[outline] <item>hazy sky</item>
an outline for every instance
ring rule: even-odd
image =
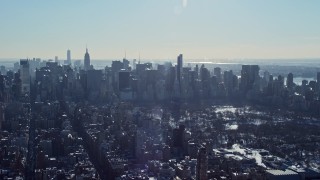
[[[125,50],[128,58],[138,58],[140,52],[143,59],[149,58],[154,59],[174,59],[179,53],[183,53],[185,58],[193,59],[229,58],[309,58],[320,57],[320,0],[314,0],[93,0],[2,0],[0,7],[0,58],[23,58],[30,57],[53,58],[57,55],[61,59],[66,59],[66,52],[69,47],[72,52],[72,58],[83,59],[87,43],[91,59],[123,58]]]

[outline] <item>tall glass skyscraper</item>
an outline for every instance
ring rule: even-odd
[[[184,55],[180,54],[177,59],[177,78],[179,86],[180,94],[181,92],[181,82],[182,76],[183,60],[183,56]]]
[[[67,53],[67,64],[70,65],[71,65],[71,52],[68,48]]]

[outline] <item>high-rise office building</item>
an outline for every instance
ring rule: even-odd
[[[119,61],[112,61],[111,69],[113,73],[117,73],[118,72],[122,69],[124,69],[124,65],[123,62]]]
[[[317,72],[317,89],[319,92],[320,88],[320,72]]]
[[[135,59],[133,59],[133,64],[132,62],[133,66],[132,64],[132,70],[135,70],[136,68],[137,60]]]
[[[197,157],[196,174],[196,180],[207,180],[207,176],[208,162],[208,157],[207,153],[206,148],[202,146],[198,151]]]
[[[166,79],[166,89],[169,94],[172,94],[174,89],[175,77],[176,71],[175,67],[170,67],[168,70],[168,71]]]
[[[183,56],[184,55],[180,54],[177,59],[177,78],[179,86],[179,89],[181,93],[181,82],[182,76],[183,60]]]
[[[258,65],[242,65],[241,76],[241,80],[240,89],[244,92],[246,92],[252,89],[253,89],[254,84],[259,82],[259,71],[260,69]]]
[[[99,91],[100,89],[102,78],[102,71],[100,70],[88,70],[87,73],[87,89],[92,92],[93,91]]]
[[[263,79],[267,82],[269,82],[270,73],[267,71],[266,72],[265,70]]]
[[[119,89],[120,91],[126,89],[130,88],[130,71],[120,71],[118,76],[119,78],[118,83],[119,81]]]
[[[25,94],[27,93],[28,95],[30,92],[30,75],[29,64],[29,60],[27,59],[21,59],[20,62],[20,71],[21,87],[22,93]]]
[[[287,77],[287,81],[286,84],[289,89],[291,89],[294,85],[293,78],[293,74],[291,73],[289,73]]]
[[[68,48],[67,53],[67,60],[66,64],[69,65],[71,65],[71,52]]]
[[[166,145],[163,147],[162,153],[163,151],[163,160],[164,162],[168,162],[170,160],[171,156],[171,151],[170,146]]]
[[[84,70],[87,70],[85,71],[90,70],[90,56],[88,52],[88,50],[86,47],[86,52],[84,58]]]
[[[194,69],[196,77],[197,79],[199,75],[199,67],[197,63]]]
[[[221,74],[221,68],[219,67],[215,67],[214,70],[214,74],[216,77],[219,83],[220,82],[222,81]]]
[[[182,148],[183,146],[184,139],[185,127],[184,125],[179,125],[179,128],[173,129],[173,145],[174,147],[178,147]]]
[[[0,130],[2,130],[2,122],[6,121],[5,120],[5,112],[4,114],[5,109],[3,105],[1,103],[0,108]]]
[[[124,58],[123,61],[123,68],[126,70],[130,69],[129,68],[130,61]]]
[[[284,86],[284,77],[280,75],[278,76],[278,80],[280,84],[279,84],[281,87],[282,89]]]
[[[235,78],[234,80],[234,75],[232,70],[228,70],[230,71],[225,71],[224,74],[223,78],[224,80],[224,85],[226,89],[227,95],[231,95],[234,90],[234,89],[236,85],[234,82]]]

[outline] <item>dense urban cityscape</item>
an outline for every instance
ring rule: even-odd
[[[299,180],[320,179],[320,68],[308,67],[306,72],[298,72],[294,66],[276,66],[274,75],[258,65],[241,65],[241,69],[234,71],[224,64],[224,70],[217,64],[185,63],[183,55],[178,55],[176,62],[152,63],[134,59],[115,60],[103,69],[95,69],[91,62],[87,48],[83,60],[71,60],[71,50],[67,50],[67,60],[42,60],[38,58],[22,59],[11,68],[1,66],[0,85],[0,179],[33,179],[37,180],[62,179],[115,179],[119,180],[166,179],[193,179],[197,180],[218,179],[244,180],[249,179],[282,179]],[[290,72],[284,76],[289,69],[299,73],[313,73],[314,80],[302,80],[299,84],[294,82],[295,74]]]

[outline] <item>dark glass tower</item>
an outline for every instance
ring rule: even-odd
[[[179,86],[180,94],[181,92],[181,82],[182,76],[183,60],[183,56],[184,55],[180,54],[177,59],[177,78]]]
[[[287,77],[287,86],[289,89],[293,88],[294,84],[293,79],[293,74],[291,73],[289,73]]]
[[[205,180],[209,179],[207,177],[208,161],[208,157],[207,153],[206,148],[202,146],[198,151],[197,157],[196,174],[196,180]]]

